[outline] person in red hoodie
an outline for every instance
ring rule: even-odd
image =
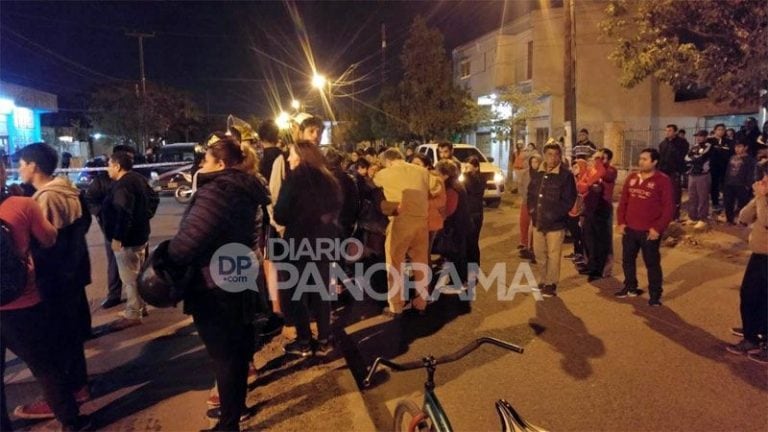
[[[656,169],[660,155],[657,149],[647,148],[641,151],[639,158],[639,172],[632,172],[625,181],[617,212],[618,231],[622,233],[623,267],[625,278],[623,289],[615,293],[616,297],[623,298],[629,296],[634,297],[639,295],[636,267],[636,257],[641,250],[648,274],[650,306],[661,306],[662,284],[663,277],[660,259],[660,244],[662,234],[672,220],[675,206],[670,177]]]

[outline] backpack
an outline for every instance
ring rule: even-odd
[[[12,235],[12,227],[5,221],[0,218],[0,262],[2,262],[2,272],[0,272],[0,306],[4,306],[18,299],[26,287],[28,273],[27,258],[23,257],[18,254],[15,241]]]

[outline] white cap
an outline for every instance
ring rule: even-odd
[[[297,113],[293,118],[293,122],[294,122],[298,125],[300,125],[306,120],[315,116],[305,112],[300,112],[302,113]]]

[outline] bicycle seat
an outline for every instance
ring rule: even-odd
[[[495,406],[501,422],[502,432],[547,432],[547,430],[529,423],[524,420],[517,411],[513,408],[511,404],[502,398],[496,402]]]

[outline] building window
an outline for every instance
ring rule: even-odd
[[[683,102],[687,101],[703,99],[707,98],[707,94],[708,92],[706,88],[701,88],[692,85],[685,88],[677,89],[674,94],[674,102]]]
[[[529,41],[527,44],[527,64],[526,79],[528,80],[532,79],[533,71],[533,41]]]
[[[461,61],[459,69],[460,73],[460,78],[465,79],[465,78],[469,78],[471,74],[470,64],[470,60],[464,60],[462,61]]]

